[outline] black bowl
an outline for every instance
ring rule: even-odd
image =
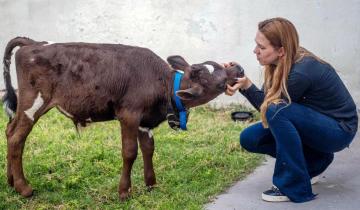
[[[231,115],[232,120],[235,121],[244,121],[249,120],[253,118],[253,114],[251,112],[245,111],[235,111],[237,112],[232,112]]]

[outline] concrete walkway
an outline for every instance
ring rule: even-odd
[[[261,193],[271,187],[272,183],[272,176],[274,165],[274,158],[268,157],[264,164],[258,168],[244,180],[237,183],[223,194],[219,195],[213,202],[204,207],[209,210],[267,210],[271,209],[282,210],[301,210],[305,209],[310,210],[356,210],[360,209],[360,134],[358,133],[349,148],[335,154],[335,160],[323,174],[318,183],[313,186],[313,192],[318,194],[317,198],[312,201],[300,204],[289,202],[273,203],[262,201],[261,197]]]

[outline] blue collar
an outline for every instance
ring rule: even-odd
[[[176,71],[174,77],[174,81],[173,90],[174,90],[173,94],[173,98],[175,102],[177,110],[179,111],[180,125],[180,129],[183,130],[187,130],[186,124],[187,122],[187,111],[185,107],[183,105],[180,99],[176,94],[176,93],[180,88],[181,81],[183,76],[183,73],[181,73],[178,71]]]

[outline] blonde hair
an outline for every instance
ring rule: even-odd
[[[322,62],[322,60],[309,51],[304,48],[299,46],[299,39],[297,31],[294,25],[288,20],[284,18],[277,17],[277,18],[268,19],[263,21],[258,24],[258,30],[269,40],[271,45],[276,49],[283,47],[284,51],[284,55],[278,61],[277,65],[272,64],[264,66],[264,87],[265,97],[260,109],[262,122],[264,127],[268,127],[268,123],[266,117],[266,111],[271,103],[277,104],[283,102],[290,104],[291,100],[287,88],[287,82],[291,67],[295,63],[299,61],[306,56],[310,56]],[[285,97],[286,100],[282,99]]]

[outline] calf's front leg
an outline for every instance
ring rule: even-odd
[[[153,167],[153,163],[152,159],[154,151],[154,142],[153,135],[150,129],[141,127],[139,127],[138,139],[139,141],[141,150],[143,155],[144,169],[144,178],[146,186],[151,190],[154,186],[156,184],[156,180],[155,173]]]
[[[123,113],[120,118],[121,125],[122,143],[122,153],[123,163],[122,174],[121,176],[118,190],[119,194],[119,198],[123,201],[129,197],[129,193],[131,188],[131,172],[132,166],[137,156],[138,145],[137,140],[139,121],[134,117],[132,113]]]

